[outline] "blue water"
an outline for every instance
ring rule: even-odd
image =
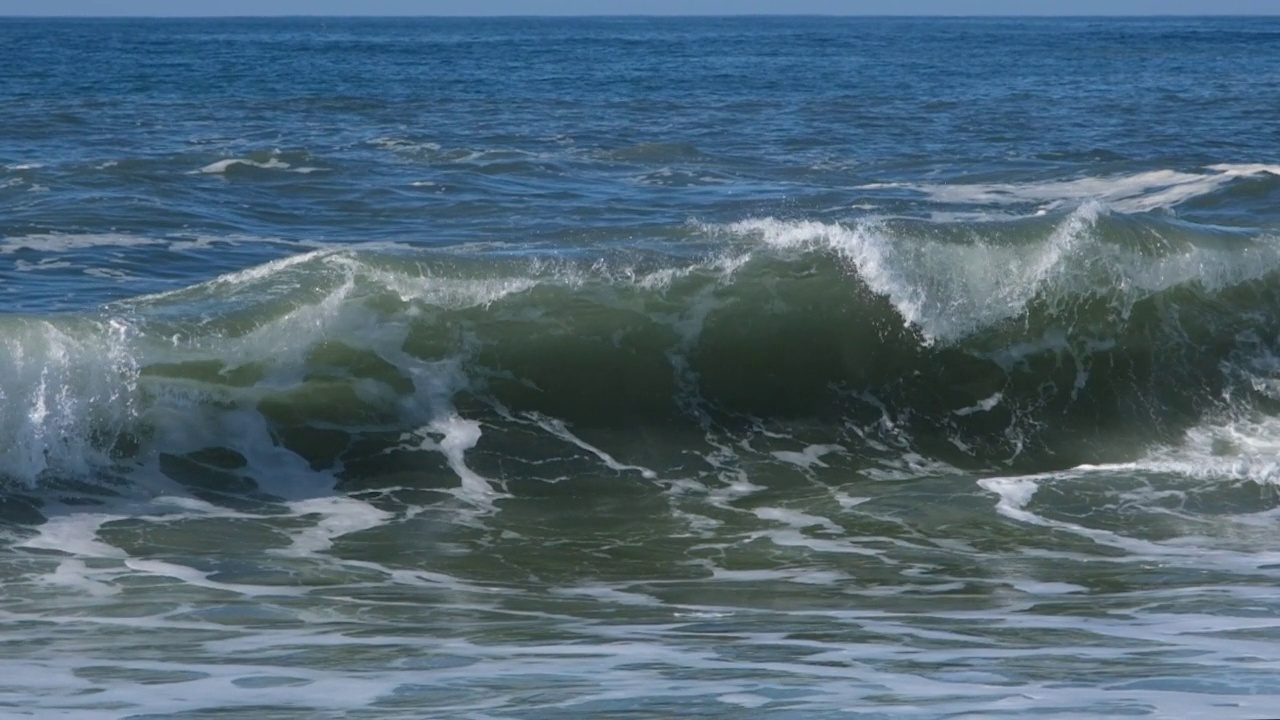
[[[897,19],[758,18],[0,20],[0,644],[0,714],[77,717],[602,717],[1046,716],[1263,717],[1280,705],[1276,536],[1280,463],[1280,19]]]

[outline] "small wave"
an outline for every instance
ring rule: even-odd
[[[687,143],[645,143],[617,149],[608,153],[607,157],[612,160],[631,163],[642,163],[646,164],[657,163],[690,162],[705,160],[706,156],[694,145]]]
[[[472,148],[456,147],[446,148],[437,143],[392,137],[381,137],[367,141],[367,144],[390,152],[409,160],[417,160],[431,163],[467,165],[479,168],[488,168],[495,166],[519,165],[525,163],[537,163],[557,157],[551,153],[529,151],[517,148],[507,147]]]
[[[438,143],[430,142],[420,142],[402,138],[390,137],[380,137],[367,141],[367,144],[394,152],[410,154],[433,154],[440,153],[442,148]]]
[[[260,162],[242,158],[232,158],[215,162],[200,168],[199,173],[216,174],[224,173],[236,165],[266,169],[287,169],[291,166],[287,163],[273,158],[266,161]]]
[[[862,189],[897,188],[919,192],[933,201],[950,204],[984,205],[1039,204],[1042,210],[1051,210],[1091,200],[1105,203],[1109,208],[1121,212],[1142,212],[1173,207],[1192,199],[1209,194],[1237,179],[1267,174],[1280,176],[1280,166],[1260,164],[1218,164],[1205,168],[1213,172],[1188,172],[1164,169],[1124,175],[1079,178],[1070,180],[1018,183],[958,183],[936,184],[882,183],[861,186]]]
[[[309,166],[293,166],[289,163],[273,157],[264,161],[259,161],[243,158],[230,158],[211,163],[199,169],[198,172],[204,174],[224,174],[234,171],[236,167],[270,170],[282,170],[294,173],[305,174],[325,171],[325,168]]]
[[[48,253],[60,253],[94,247],[132,247],[170,244],[170,240],[146,236],[111,233],[90,233],[84,234],[62,233],[48,233],[4,238],[0,239],[0,254],[11,254],[21,250],[27,250]]]
[[[252,235],[173,235],[155,236],[119,233],[40,233],[31,235],[0,237],[0,255],[27,251],[57,256],[85,249],[104,247],[127,248],[163,246],[177,250],[201,250],[222,246],[232,246],[245,244],[262,245],[277,245],[289,248],[306,247],[310,244]]]

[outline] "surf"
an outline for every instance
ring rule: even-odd
[[[766,218],[689,228],[697,242],[675,250],[625,248],[583,255],[497,252],[492,246],[426,249],[388,244],[336,247],[288,257],[167,293],[127,299],[89,313],[4,317],[0,324],[5,382],[0,427],[11,441],[0,455],[0,475],[30,488],[48,478],[131,472],[130,466],[215,450],[229,458],[289,454],[338,478],[343,466],[392,452],[409,438],[442,456],[456,480],[480,492],[487,483],[465,468],[469,451],[521,454],[520,432],[552,433],[542,417],[565,431],[608,436],[658,427],[676,446],[701,447],[709,432],[729,437],[753,427],[804,435],[810,445],[838,444],[856,457],[879,458],[878,446],[910,447],[929,459],[975,469],[1046,470],[1108,460],[1175,438],[1210,415],[1274,407],[1276,342],[1280,334],[1280,247],[1273,237],[1124,214],[1089,203],[1055,216],[1000,222],[939,224],[905,219],[866,219],[848,223]]]

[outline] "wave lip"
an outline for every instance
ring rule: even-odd
[[[1141,299],[1181,284],[1196,282],[1214,289],[1257,278],[1280,267],[1280,247],[1270,240],[1180,237],[1170,228],[1134,224],[1089,201],[1065,216],[1020,223],[984,223],[955,226],[950,233],[940,232],[936,225],[871,219],[848,224],[763,218],[707,228],[710,232],[751,239],[769,249],[785,252],[831,253],[849,266],[870,291],[889,300],[906,325],[917,328],[927,342],[952,343],[1025,314],[1034,303],[1056,307],[1090,297],[1102,297],[1121,315]]]

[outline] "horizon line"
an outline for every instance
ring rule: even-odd
[[[1028,13],[1018,14],[996,13],[964,13],[958,14],[902,13],[604,13],[590,14],[556,13],[524,14],[518,13],[456,14],[406,13],[398,14],[315,14],[281,13],[208,15],[202,14],[67,14],[45,15],[33,13],[0,13],[0,19],[141,19],[261,19],[265,18],[288,19],[314,18],[319,19],[392,19],[415,18],[490,19],[501,18],[524,19],[671,18],[895,18],[928,19],[990,18],[994,19],[1091,18],[1267,18],[1280,16],[1280,9],[1273,13],[1176,13]]]

